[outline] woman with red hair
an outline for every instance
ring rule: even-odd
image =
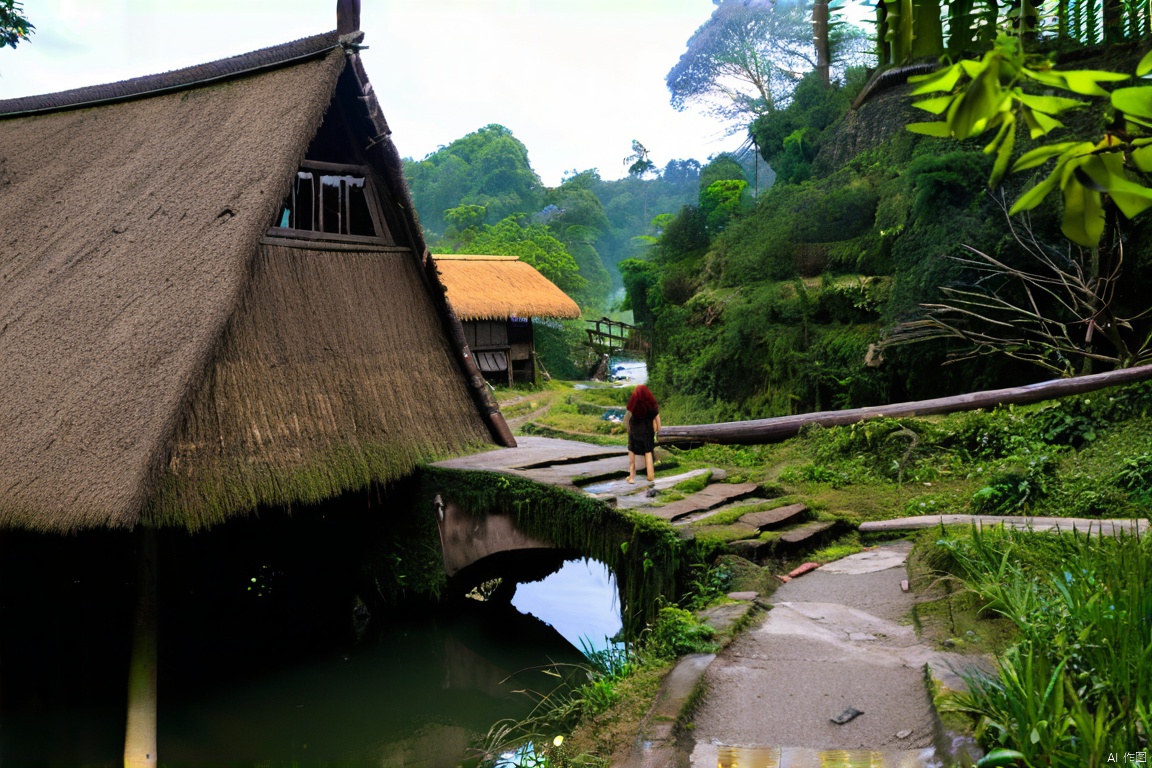
[[[644,454],[647,478],[650,483],[655,480],[653,454],[656,436],[661,426],[657,402],[649,389],[644,385],[639,385],[634,390],[627,404],[628,418],[627,422],[629,463],[629,475],[626,482],[635,483],[636,454]]]

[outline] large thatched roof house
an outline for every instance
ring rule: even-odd
[[[424,245],[390,134],[356,50],[362,34],[332,32],[200,66],[113,84],[0,103],[0,525],[50,531],[145,525],[207,526],[266,504],[306,503],[409,473],[418,463],[486,443],[512,441],[506,426],[484,387]]]
[[[433,258],[445,286],[451,307],[462,322],[466,340],[481,371],[491,379],[509,383],[535,381],[537,363],[534,344],[533,318],[579,318],[582,312],[574,301],[532,266],[514,256],[468,255],[447,255],[435,254]]]

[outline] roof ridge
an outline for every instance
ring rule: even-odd
[[[520,261],[519,257],[508,255],[491,255],[469,254],[431,254],[432,258],[437,261],[442,260],[479,261]]]
[[[341,36],[334,30],[328,32],[214,61],[157,74],[148,75],[112,83],[89,86],[48,94],[19,97],[0,101],[0,119],[89,106],[105,103],[135,99],[198,86],[206,83],[229,79],[282,66],[321,55],[341,45],[358,43],[362,38],[362,33]]]

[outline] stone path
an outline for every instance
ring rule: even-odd
[[[825,765],[834,751],[841,764],[897,768],[924,768],[932,764],[933,711],[924,683],[924,666],[972,663],[964,657],[940,653],[920,644],[912,627],[901,622],[913,605],[914,597],[902,591],[900,582],[907,578],[904,562],[912,545],[902,542],[876,548],[824,566],[781,587],[772,598],[773,607],[759,626],[746,631],[718,656],[705,673],[705,696],[695,715],[690,763],[695,768],[727,768],[738,764],[798,768]],[[852,709],[862,713],[842,724],[832,721]]]
[[[753,483],[731,484],[721,482],[727,477],[723,470],[715,469],[696,469],[674,475],[659,477],[651,483],[644,480],[642,465],[635,483],[627,483],[627,449],[619,446],[599,446],[567,440],[534,436],[518,436],[518,447],[490,451],[439,462],[432,466],[458,469],[499,472],[528,478],[537,482],[581,491],[623,509],[632,509],[671,521],[692,519],[757,494],[759,489]],[[667,504],[660,504],[657,494],[678,484],[709,474],[709,484],[699,491]]]
[[[987,665],[980,658],[940,652],[921,644],[905,620],[916,599],[901,589],[910,542],[886,544],[818,568],[781,586],[772,598],[772,608],[758,625],[742,633],[715,658],[701,655],[684,658],[662,688],[644,741],[628,756],[627,766],[653,766],[815,768],[835,764],[890,768],[927,768],[941,763],[933,751],[934,716],[925,685],[926,668],[944,688],[963,685],[955,670]],[[661,517],[680,527],[766,501],[746,499],[759,491],[754,484],[728,484],[722,470],[699,469],[627,484],[627,450],[551,438],[521,435],[518,448],[496,450],[441,462],[435,466],[501,472],[583,492],[616,506]],[[944,525],[1000,525],[1037,530],[1073,530],[1111,535],[1148,532],[1149,521],[940,515],[863,523],[861,532],[901,531]],[[782,531],[780,543],[817,537],[833,523],[814,521],[804,504],[752,512],[721,528],[747,530],[749,537],[769,528]],[[703,676],[705,695],[695,712],[687,748],[677,746],[674,728]],[[710,472],[709,485],[680,500],[657,505],[658,492]],[[769,544],[751,537],[728,545],[753,557]]]

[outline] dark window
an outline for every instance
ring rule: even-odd
[[[508,339],[510,343],[528,343],[532,342],[532,333],[531,322],[529,318],[510,317],[508,320]]]
[[[374,227],[365,188],[365,176],[303,169],[295,175],[291,192],[282,209],[277,226],[283,228],[350,235],[373,236],[377,234]]]

